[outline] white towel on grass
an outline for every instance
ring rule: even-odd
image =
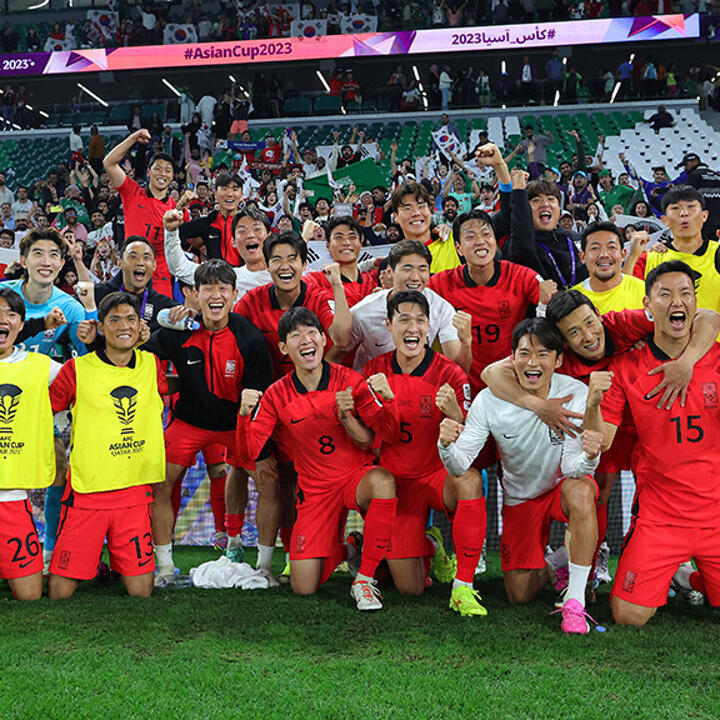
[[[204,563],[190,571],[194,587],[206,589],[216,589],[237,588],[245,590],[265,589],[269,587],[268,580],[262,572],[253,568],[248,563],[234,563],[224,555],[216,560]]]

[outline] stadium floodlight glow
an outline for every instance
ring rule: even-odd
[[[346,115],[347,113],[347,112],[344,106],[341,106],[341,110],[342,114]]]
[[[556,90],[553,104],[554,106],[558,106],[560,97],[560,91],[558,90]]]
[[[181,95],[180,91],[171,83],[165,78],[163,76],[162,81],[176,96],[180,97]]]
[[[427,110],[428,108],[428,103],[427,96],[423,91],[422,96],[422,101],[425,109]]]
[[[238,84],[237,86],[240,90],[245,96],[246,98],[250,98],[250,96],[246,89],[241,85]]]
[[[564,58],[563,56],[562,62],[563,66],[567,66],[567,56],[565,56]]]
[[[501,62],[501,73],[504,74],[506,73],[507,65],[506,67],[506,62],[507,61],[503,60]]]
[[[98,102],[105,107],[109,106],[108,102],[104,100],[97,95],[82,84],[78,82],[77,85],[80,89],[93,98]]]
[[[416,65],[413,65],[412,67],[413,71],[416,81],[420,82],[420,78],[418,69]]]
[[[424,88],[421,82],[418,82],[418,88],[422,94],[425,94]]]
[[[17,130],[21,130],[22,128],[18,124],[14,123],[12,123],[12,127]]]
[[[330,90],[329,86],[326,80],[320,71],[321,70],[316,70],[316,74],[319,79],[327,92],[331,91]]]
[[[236,81],[235,77],[231,74],[229,74],[228,77],[232,83],[236,83]]]
[[[44,111],[40,110],[39,113],[41,115],[44,117],[49,119],[49,114]]]
[[[620,82],[617,82],[614,87],[611,97],[609,101],[611,103],[613,103],[619,91],[621,84]]]
[[[34,109],[32,105],[26,104],[25,107],[27,110],[34,111]]]
[[[29,6],[28,5],[28,10],[33,10],[42,8],[47,6],[50,2],[50,0],[42,0],[41,2],[35,5]]]
[[[635,58],[635,54],[633,51],[629,57],[629,62],[632,63],[633,63]]]

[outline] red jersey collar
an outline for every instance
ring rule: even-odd
[[[426,350],[424,358],[421,362],[413,371],[408,374],[411,376],[419,377],[423,376],[430,366],[433,360],[435,353],[429,345],[426,345]],[[397,362],[397,351],[395,350],[392,354],[392,372],[395,374],[405,374]]]
[[[323,360],[323,370],[320,381],[316,390],[317,391],[324,391],[328,389],[330,378],[331,367],[329,363]],[[294,387],[299,394],[306,394],[309,392],[299,379],[297,375],[296,369],[292,374],[291,377]]]
[[[304,306],[307,292],[307,286],[304,280],[301,280],[301,285],[300,294],[291,307],[295,307]],[[269,294],[271,307],[276,310],[280,310],[281,308],[277,296],[274,282],[269,288]]]
[[[502,267],[499,261],[495,258],[494,263],[494,271],[492,276],[488,282],[484,287],[488,287],[495,286],[498,282],[500,278]],[[477,283],[471,278],[468,267],[465,262],[462,266],[462,277],[467,287],[479,287]]]

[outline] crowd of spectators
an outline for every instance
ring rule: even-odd
[[[276,3],[272,5],[255,0],[240,0],[229,2],[193,2],[118,4],[119,20],[110,37],[103,37],[90,20],[55,12],[46,20],[29,25],[6,22],[0,36],[0,47],[6,52],[46,50],[48,39],[58,41],[72,39],[73,47],[86,48],[166,43],[164,30],[169,23],[189,26],[189,41],[195,38],[201,42],[290,36],[292,19],[322,19],[328,22],[328,35],[341,33],[342,18],[360,14],[377,17],[377,29],[382,31],[511,23],[645,15],[660,13],[692,13],[709,9],[706,3],[698,0],[528,0],[449,1],[413,2],[409,0],[388,0],[382,3],[365,0],[284,3],[291,11]]]

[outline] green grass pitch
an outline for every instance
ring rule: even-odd
[[[691,607],[676,598],[644,630],[612,626],[606,585],[589,611],[608,631],[583,637],[565,637],[559,630],[560,615],[549,616],[554,594],[546,590],[531,606],[511,607],[505,600],[497,554],[492,554],[479,588],[489,610],[487,618],[461,618],[447,608],[449,586],[434,585],[420,598],[402,598],[393,590],[386,590],[384,611],[360,615],[348,595],[348,577],[335,575],[316,597],[294,597],[288,587],[266,591],[159,590],[150,600],[127,599],[120,584],[104,587],[86,582],[70,602],[22,604],[13,601],[5,583],[0,589],[0,719],[132,719],[319,718],[486,719],[613,719],[720,718],[720,627],[715,610]],[[208,548],[178,548],[174,556],[182,571],[218,555]]]

